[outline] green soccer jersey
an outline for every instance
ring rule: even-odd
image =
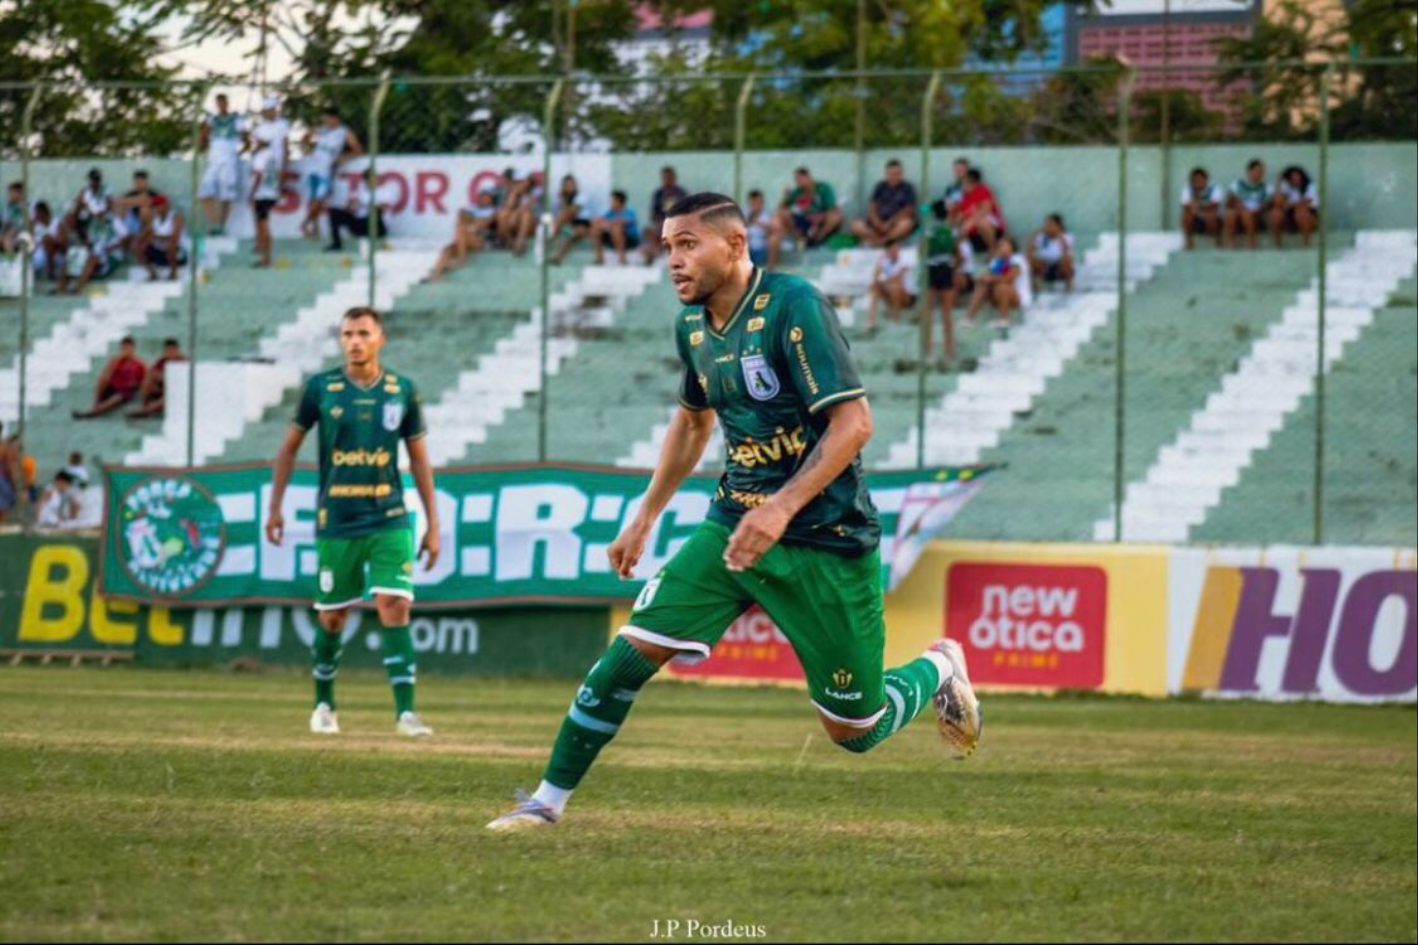
[[[831,185],[821,181],[816,181],[811,196],[801,187],[795,187],[788,195],[785,205],[795,212],[807,215],[812,215],[822,213],[836,206],[835,193]]]
[[[732,528],[745,511],[762,504],[791,478],[828,429],[823,408],[865,395],[833,307],[813,285],[798,277],[755,269],[747,290],[722,332],[714,331],[702,306],[687,307],[676,319],[677,350],[685,368],[679,399],[688,410],[715,409],[726,439],[727,463],[708,517]],[[846,555],[860,555],[876,547],[880,537],[879,519],[870,499],[859,455],[825,490],[798,513],[783,536],[784,543],[818,547]]]
[[[401,439],[415,439],[426,434],[420,398],[411,380],[387,370],[368,388],[351,381],[341,367],[312,376],[306,383],[293,423],[307,432],[318,424],[319,490],[316,533],[323,538],[354,538],[387,529],[410,527],[398,465],[398,448]]]
[[[954,263],[956,254],[956,237],[952,226],[945,221],[932,217],[927,223],[925,236],[928,264]]]

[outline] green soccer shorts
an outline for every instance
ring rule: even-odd
[[[829,719],[856,726],[874,723],[884,709],[883,662],[885,635],[879,551],[851,559],[812,547],[775,545],[752,569],[731,573],[722,560],[731,532],[725,525],[710,521],[701,524],[669,562],[641,591],[620,634],[680,651],[675,660],[691,664],[706,659],[729,625],[754,602],[759,604],[789,640],[804,670],[811,700]]]
[[[360,603],[367,593],[392,595],[414,600],[413,577],[415,554],[412,529],[406,528],[385,530],[354,538],[316,538],[319,568],[315,610],[338,610]]]

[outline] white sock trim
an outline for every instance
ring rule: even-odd
[[[556,813],[558,817],[562,815],[572,793],[572,789],[563,789],[543,780],[533,795],[533,799],[551,809]]]
[[[954,677],[954,667],[950,660],[942,653],[932,648],[923,655],[934,664],[938,671],[938,687]]]

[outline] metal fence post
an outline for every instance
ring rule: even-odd
[[[192,90],[195,107],[189,187],[189,205],[187,231],[190,235],[188,302],[188,387],[187,394],[186,467],[195,466],[195,420],[198,346],[198,303],[197,296],[200,273],[200,260],[204,247],[201,231],[195,224],[199,199],[201,156],[201,132],[204,121],[203,108],[208,85],[200,82]]]
[[[549,307],[551,294],[550,273],[550,251],[548,227],[539,222],[537,239],[544,241],[541,254],[540,271],[541,302],[540,306],[538,416],[538,462],[547,462],[547,425],[549,392],[548,387],[548,351],[550,320]],[[553,85],[547,97],[543,126],[544,145],[543,158],[543,198],[550,208],[552,147],[553,137],[552,133],[564,84],[559,78]]]
[[[383,104],[389,90],[391,73],[387,68],[381,75],[372,100],[369,123],[370,133],[369,161],[367,173],[369,180],[367,185],[370,189],[370,214],[367,222],[369,251],[368,264],[368,305],[372,308],[376,307],[377,272],[376,261],[378,252],[380,215],[378,200],[378,185],[377,160],[379,151],[380,131],[379,119]]]
[[[1318,273],[1315,423],[1315,458],[1314,463],[1312,541],[1316,546],[1322,544],[1324,531],[1323,503],[1325,462],[1326,376],[1327,261],[1328,177],[1328,164],[1330,137],[1330,94],[1334,65],[1329,62],[1321,75],[1320,94],[1320,151],[1318,176],[1319,202],[1323,215],[1317,228],[1317,249]]]
[[[1126,287],[1128,214],[1127,185],[1131,98],[1136,75],[1130,68],[1124,74],[1119,94],[1118,238],[1117,287],[1117,305],[1115,339],[1115,431],[1114,454],[1114,542],[1123,541],[1123,506],[1126,488],[1125,467],[1126,339],[1127,295]]]
[[[744,199],[742,173],[743,157],[746,141],[746,113],[756,76],[751,73],[744,81],[737,102],[735,112],[734,147],[734,196],[736,201],[742,206]]]
[[[17,421],[17,430],[22,436],[25,431],[27,415],[27,362],[29,338],[29,305],[32,288],[32,263],[30,259],[23,259],[21,267],[21,288],[19,312],[18,400]],[[26,234],[33,232],[30,217],[31,194],[29,185],[31,154],[31,137],[33,129],[33,116],[42,93],[42,86],[37,84],[32,88],[21,118],[20,137],[21,179],[25,197],[23,210]]]
[[[917,469],[925,466],[926,421],[926,377],[931,351],[927,349],[926,338],[931,329],[931,320],[935,317],[930,304],[928,265],[926,256],[928,249],[924,236],[926,221],[922,221],[922,236],[918,243],[918,260],[917,273],[919,298],[924,300],[919,326],[918,343],[919,354],[918,365],[917,415],[916,422],[918,437],[916,461]],[[929,195],[930,150],[933,144],[933,105],[938,94],[941,78],[939,71],[932,71],[921,106],[922,143],[921,147],[920,194]],[[953,318],[953,311],[946,316]]]

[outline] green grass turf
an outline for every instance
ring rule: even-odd
[[[925,719],[866,757],[846,754],[826,743],[801,692],[652,683],[557,829],[490,836],[482,824],[505,808],[511,788],[533,786],[573,684],[426,679],[421,708],[439,733],[424,744],[396,740],[384,682],[352,672],[340,681],[343,737],[323,740],[306,733],[308,681],[290,671],[253,675],[127,669],[0,669],[0,937],[7,941],[76,939],[647,940],[657,918],[762,926],[771,940],[1415,940],[1415,714],[1414,709],[990,696],[982,750],[967,762],[948,761]]]

